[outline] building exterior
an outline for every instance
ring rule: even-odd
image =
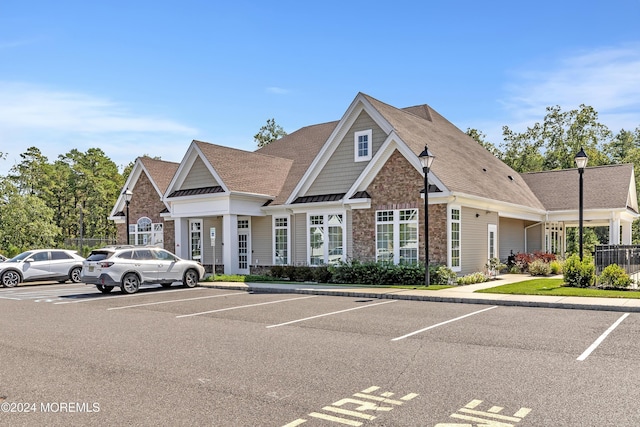
[[[160,244],[182,257],[201,261],[204,265],[229,274],[246,274],[257,268],[274,265],[319,265],[354,259],[363,261],[382,260],[397,263],[417,263],[425,261],[424,226],[424,178],[418,155],[426,146],[436,156],[428,176],[429,206],[429,261],[446,265],[461,275],[481,270],[491,257],[506,259],[510,253],[541,251],[564,253],[566,228],[578,225],[578,173],[575,169],[527,174],[516,173],[428,105],[398,109],[359,92],[339,121],[304,127],[253,152],[193,140],[179,164],[139,157],[124,187],[134,192],[130,207],[130,229],[136,244]],[[631,223],[638,215],[633,165],[615,165],[585,169],[585,226],[609,225],[611,243],[631,243]],[[124,196],[119,198],[110,217],[119,224],[120,241],[126,241]]]

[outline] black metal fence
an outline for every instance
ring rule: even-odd
[[[631,275],[640,272],[640,245],[597,245],[595,251],[595,259],[596,273],[597,275],[601,274],[604,268],[612,264],[616,264],[623,268],[627,274]]]

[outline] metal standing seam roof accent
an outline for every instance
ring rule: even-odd
[[[333,201],[338,201],[344,198],[346,193],[336,193],[334,194],[317,195],[309,196],[304,196],[296,198],[293,202],[293,204],[308,203],[328,202]]]
[[[175,197],[179,197],[196,195],[211,194],[224,192],[224,189],[220,186],[211,186],[209,187],[204,187],[200,188],[190,189],[177,190],[171,193],[168,197],[170,198]]]

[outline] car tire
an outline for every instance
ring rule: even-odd
[[[1,282],[3,286],[9,288],[17,286],[20,283],[21,279],[20,275],[16,271],[10,270],[5,272],[4,272],[1,277]]]
[[[183,284],[187,287],[191,288],[195,287],[198,283],[198,278],[199,280],[198,274],[195,270],[191,269],[190,269],[185,272],[183,279]]]
[[[135,273],[127,273],[122,280],[121,289],[122,292],[128,294],[132,294],[136,293],[139,289],[140,285],[140,280]]]
[[[81,268],[79,267],[75,267],[70,271],[69,278],[70,279],[72,283],[80,283],[81,281]]]
[[[112,286],[100,285],[96,285],[97,289],[103,293],[107,294],[111,292],[112,291],[114,287]]]

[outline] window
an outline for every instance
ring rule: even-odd
[[[54,260],[66,260],[71,259],[71,257],[68,253],[60,251],[52,251],[50,252],[51,256],[51,259]]]
[[[488,259],[498,258],[497,235],[497,224],[488,224]]]
[[[289,217],[276,217],[273,219],[274,235],[274,265],[285,265],[289,264],[289,253],[288,249],[289,245],[289,228],[288,230],[289,221]]]
[[[142,246],[147,245],[154,245],[163,246],[163,223],[152,223],[151,219],[147,217],[141,217],[136,224],[130,224],[129,227],[131,244]]]
[[[315,265],[332,264],[344,260],[343,242],[344,234],[343,214],[325,214],[323,215],[310,215],[308,220],[309,228],[309,265]]]
[[[450,268],[455,271],[460,271],[461,267],[461,212],[459,207],[451,207],[449,211],[449,248]]]
[[[372,130],[363,131],[355,132],[354,137],[354,153],[356,162],[363,161],[367,161],[371,159],[372,155]]]
[[[407,210],[388,210],[376,212],[376,261],[383,261],[392,262],[395,264],[418,264],[418,209],[409,209]]]

